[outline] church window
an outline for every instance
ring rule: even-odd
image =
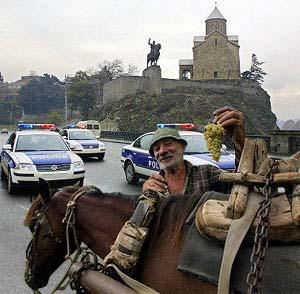
[[[217,39],[215,39],[215,46],[217,46]]]
[[[216,71],[214,71],[214,78],[217,78],[218,76],[218,72]]]

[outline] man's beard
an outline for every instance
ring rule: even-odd
[[[172,169],[170,170],[176,169],[179,167],[182,161],[182,153],[179,151],[181,150],[177,150],[173,153],[174,152],[167,152],[162,155],[158,158],[159,164],[161,169],[165,170]],[[164,163],[163,159],[167,159],[169,156],[170,158],[171,159],[165,162]]]

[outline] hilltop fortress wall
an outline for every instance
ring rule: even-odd
[[[137,95],[141,93],[152,96],[156,96],[173,93],[192,94],[199,92],[208,91],[211,93],[220,94],[220,99],[226,93],[242,92],[247,100],[247,94],[252,98],[259,95],[260,102],[266,103],[270,103],[270,96],[260,87],[258,83],[252,80],[237,79],[231,80],[223,80],[219,79],[209,80],[182,80],[161,78],[161,71],[159,66],[152,66],[143,71],[143,76],[124,76],[105,84],[103,90],[103,103],[104,105],[110,102],[118,101],[127,96]],[[261,95],[263,93],[266,95]]]

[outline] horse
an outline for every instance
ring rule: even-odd
[[[157,65],[157,61],[159,58],[160,54],[159,50],[161,49],[161,45],[159,44],[157,44],[150,53],[147,54],[147,67],[148,69],[148,65],[150,61],[150,66],[154,64],[155,65]]]
[[[76,231],[78,241],[84,243],[99,256],[103,258],[109,253],[111,247],[124,223],[131,217],[136,205],[136,199],[129,195],[118,193],[104,193],[95,186],[77,188],[69,187],[64,188],[51,196],[48,184],[41,184],[40,194],[34,202],[28,212],[24,222],[33,231],[33,237],[27,248],[27,263],[25,273],[25,280],[31,289],[38,289],[46,286],[51,275],[64,261],[67,252],[66,231],[66,225],[62,222],[69,199],[80,192],[82,196],[77,200],[76,213]],[[198,196],[186,196],[172,197],[163,201],[160,205],[155,222],[150,231],[149,237],[143,247],[139,262],[136,269],[135,278],[141,282],[161,293],[217,293],[217,286],[201,280],[195,276],[176,270],[187,231],[185,225],[185,219],[198,201]],[[75,241],[70,232],[70,248],[73,253],[76,248]]]

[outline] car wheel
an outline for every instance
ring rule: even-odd
[[[100,154],[97,156],[99,161],[102,161],[104,159],[104,155],[106,154],[103,153],[101,154]]]
[[[2,168],[0,168],[0,174],[1,180],[5,180],[6,178],[5,174]]]
[[[16,192],[17,186],[17,185],[12,182],[12,179],[11,172],[9,169],[8,177],[8,181],[7,185],[8,189],[8,193],[12,195],[13,194]]]
[[[128,162],[125,166],[125,175],[126,179],[129,184],[133,184],[132,185],[137,183],[139,179],[136,173],[135,174],[135,170],[133,164],[130,162]]]
[[[84,182],[84,179],[80,179],[79,183],[79,187],[82,187]]]

